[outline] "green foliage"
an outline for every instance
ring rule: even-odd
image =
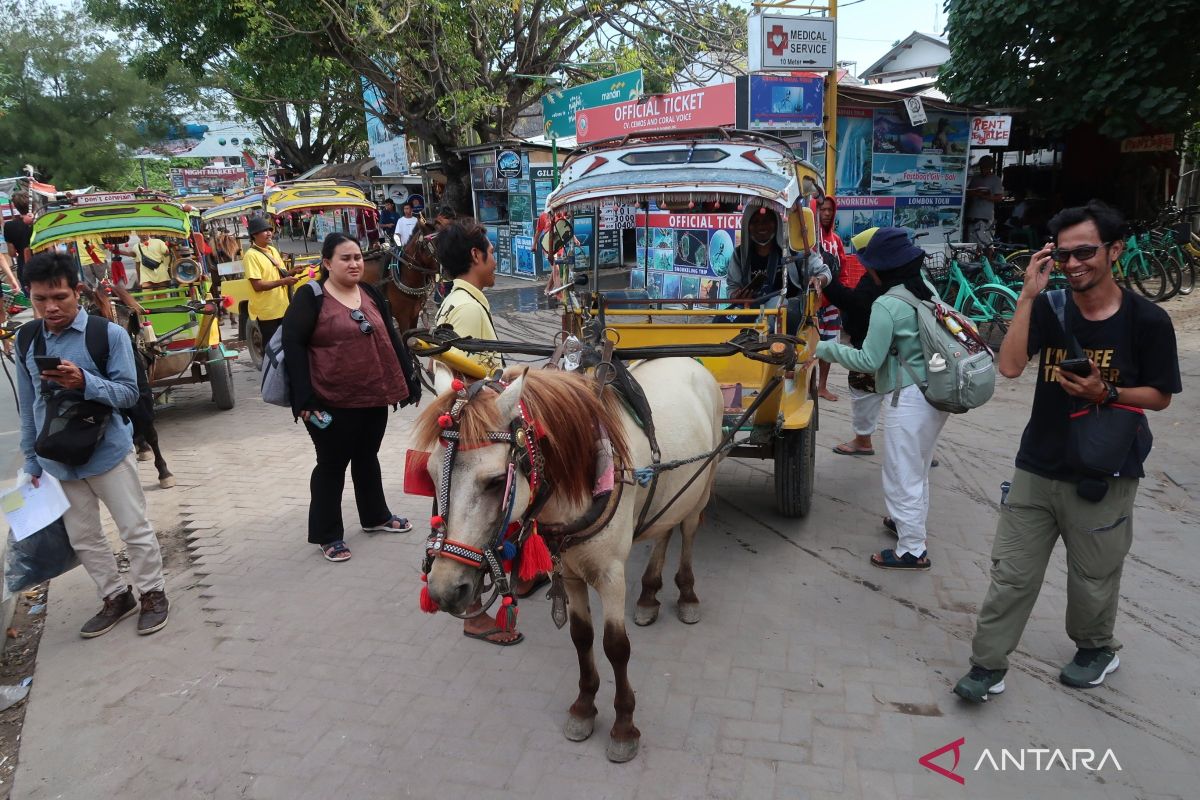
[[[985,0],[946,0],[952,59],[943,67],[938,84],[954,101],[996,107],[1021,107],[1049,133],[1062,133],[1082,123],[1094,124],[1101,134],[1116,139],[1156,130],[1179,132],[1200,118],[1200,49],[1196,42],[1198,18],[1196,0]]]
[[[206,159],[200,158],[144,159],[125,158],[120,161],[119,170],[105,187],[116,190],[129,189],[139,186],[173,193],[173,187],[170,180],[170,168],[201,168],[207,165]],[[143,166],[145,171],[145,180],[143,180]]]
[[[146,81],[128,66],[129,54],[111,39],[96,31],[81,30],[76,14],[53,6],[8,6],[1,9],[11,22],[4,36],[0,38],[0,77],[5,105],[0,112],[0,175],[20,174],[25,164],[33,164],[40,178],[65,188],[91,185],[112,186],[121,172],[122,153],[160,135],[174,120],[171,110],[187,99],[188,91],[184,86]]]

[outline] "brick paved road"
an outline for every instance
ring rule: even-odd
[[[241,367],[236,410],[217,413],[200,391],[184,390],[161,424],[178,488],[148,491],[160,529],[182,520],[190,534],[195,567],[169,577],[173,621],[163,633],[139,640],[130,621],[100,640],[82,641],[76,630],[95,609],[91,584],[79,570],[54,582],[14,792],[16,798],[363,798],[424,797],[641,798],[1139,798],[1195,797],[1200,774],[1200,732],[1193,665],[1200,646],[1200,563],[1195,546],[1200,480],[1191,421],[1198,406],[1194,390],[1153,421],[1159,442],[1139,500],[1136,542],[1126,570],[1119,632],[1126,644],[1121,670],[1102,688],[1086,693],[1059,686],[1056,671],[1074,652],[1062,631],[1065,568],[1059,551],[1002,697],[981,708],[963,707],[948,690],[965,668],[975,607],[983,594],[1000,481],[1007,477],[1031,393],[1029,378],[1002,387],[989,407],[948,423],[934,477],[930,574],[912,575],[874,571],[865,557],[888,542],[880,530],[879,460],[837,457],[828,451],[848,430],[846,401],[822,405],[816,509],[805,522],[784,520],[773,513],[770,463],[727,461],[697,546],[696,566],[705,619],[691,628],[666,613],[652,629],[630,628],[643,752],[632,764],[613,765],[604,760],[604,735],[576,745],[557,732],[576,688],[575,656],[567,634],[554,629],[543,599],[522,604],[526,644],[504,650],[462,638],[457,620],[417,612],[421,531],[402,536],[347,531],[355,558],[347,565],[328,565],[304,539],[310,442],[285,412],[255,399],[256,375]],[[1112,749],[1123,769],[1032,771],[972,771],[983,749],[1072,748]],[[393,509],[418,521],[427,515],[427,500],[403,496],[400,486],[408,411],[392,417],[384,460]],[[963,787],[918,765],[918,756],[961,737]],[[611,725],[611,673],[602,661],[599,732]],[[506,318],[508,331],[545,329],[554,322],[546,313]],[[1185,357],[1185,386],[1193,387],[1200,362],[1193,346]],[[635,581],[648,553],[636,547],[629,580]],[[1200,340],[1192,321],[1184,341]]]

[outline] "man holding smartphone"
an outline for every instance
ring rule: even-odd
[[[1126,224],[1118,212],[1096,200],[1085,206],[1065,209],[1048,223],[1054,241],[1034,255],[1026,272],[1016,311],[998,357],[999,372],[1009,379],[1019,377],[1032,357],[1040,354],[1031,415],[1020,444],[1010,491],[1003,501],[992,551],[991,583],[979,612],[969,671],[953,690],[966,701],[981,702],[1004,691],[1008,657],[1017,646],[1038,595],[1052,550],[1061,537],[1068,557],[1066,631],[1078,650],[1059,675],[1065,685],[1084,689],[1099,686],[1119,665],[1120,643],[1114,635],[1123,562],[1132,542],[1132,508],[1143,468],[1135,445],[1116,476],[1090,480],[1067,465],[1069,415],[1082,405],[1118,403],[1147,410],[1164,410],[1181,387],[1175,335],[1170,318],[1159,306],[1117,285],[1111,269],[1123,250]],[[1065,307],[1065,325],[1088,356],[1084,364],[1066,359],[1070,343],[1047,296],[1043,294],[1055,263],[1065,274],[1070,288]]]
[[[130,337],[118,326],[100,318],[92,318],[79,307],[79,272],[72,256],[42,252],[26,262],[24,275],[31,288],[31,301],[40,318],[32,322],[32,341],[17,360],[18,387],[21,415],[21,445],[25,460],[24,469],[36,487],[45,471],[59,480],[70,505],[63,518],[73,549],[96,584],[103,603],[102,609],[82,626],[80,633],[85,639],[103,635],[140,608],[137,633],[152,634],[167,625],[168,609],[159,543],[146,514],[146,504],[133,453],[131,425],[120,412],[138,402],[139,391]],[[42,385],[51,393],[66,389],[82,393],[84,399],[113,408],[101,438],[85,464],[73,466],[39,456],[36,451],[38,432],[43,427],[48,405]],[[113,551],[101,523],[98,503],[102,500],[110,513],[129,554],[131,576],[141,597],[135,599],[133,588],[119,574]],[[103,332],[106,349],[89,344],[89,330]],[[102,369],[96,362],[106,350],[108,359]],[[17,343],[26,337],[24,327]]]

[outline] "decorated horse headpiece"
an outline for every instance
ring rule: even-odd
[[[486,572],[491,581],[491,595],[480,611],[484,614],[499,597],[503,606],[497,616],[497,625],[507,631],[515,627],[517,601],[507,576],[516,562],[520,579],[528,581],[553,567],[549,550],[538,532],[535,518],[550,496],[551,488],[544,472],[545,464],[541,449],[544,433],[531,416],[524,400],[517,400],[518,415],[505,431],[488,431],[481,443],[467,445],[461,440],[459,428],[464,409],[485,387],[500,394],[509,384],[499,380],[480,380],[468,386],[459,378],[450,385],[456,396],[449,410],[438,418],[439,437],[444,449],[440,481],[436,489],[436,512],[431,518],[431,531],[427,539],[422,581],[426,580],[436,558],[448,558]],[[450,491],[454,462],[460,450],[508,443],[510,449],[500,524],[482,550],[450,538],[446,520],[449,513]],[[512,520],[519,473],[528,481],[530,499],[528,507],[518,520]],[[420,598],[421,609],[429,614],[439,610],[424,585]]]

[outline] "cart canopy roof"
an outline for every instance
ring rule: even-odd
[[[202,219],[206,222],[249,215],[262,210],[262,203],[263,197],[261,189],[234,197],[227,196],[224,201],[211,207],[203,212]]]
[[[181,238],[187,238],[191,232],[188,215],[180,206],[165,198],[140,198],[123,201],[88,202],[90,196],[82,195],[69,205],[51,207],[42,212],[34,222],[30,248],[36,251],[61,243],[85,237],[97,237],[127,235],[134,233]]]
[[[553,214],[572,208],[589,209],[601,200],[617,199],[632,204],[653,201],[661,207],[700,209],[704,204],[758,203],[788,209],[804,196],[822,191],[815,167],[795,157],[786,141],[766,134],[720,129],[705,129],[602,140],[575,152],[564,164],[559,187],[548,197],[547,210]]]
[[[281,184],[274,190],[267,193],[265,203],[266,214],[276,216],[308,210],[353,209],[360,209],[374,212],[377,208],[357,185],[342,181],[300,181],[292,183]]]

